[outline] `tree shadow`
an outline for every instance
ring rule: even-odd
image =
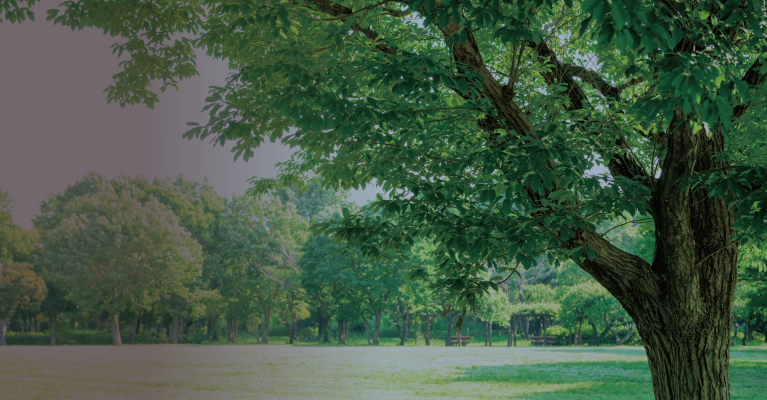
[[[654,399],[650,370],[647,361],[594,361],[492,366],[477,366],[464,369],[454,381],[505,385],[509,387],[509,399],[551,400],[572,399],[576,400],[595,399],[645,399],[650,400]],[[763,399],[767,388],[767,360],[753,361],[732,360],[730,364],[731,392],[733,399]]]
[[[624,356],[645,356],[646,354],[644,347],[552,347],[545,349],[549,351],[573,353],[584,353],[593,352],[603,354],[614,354]]]

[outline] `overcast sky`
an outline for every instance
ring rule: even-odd
[[[39,212],[39,203],[52,193],[58,193],[90,171],[95,171],[109,178],[122,174],[133,176],[143,174],[146,178],[183,176],[200,182],[205,177],[221,195],[242,194],[248,188],[247,179],[253,176],[272,177],[276,174],[274,163],[289,159],[292,150],[279,144],[265,143],[246,164],[242,159],[235,162],[228,148],[215,147],[206,141],[182,139],[188,121],[205,124],[207,113],[200,113],[210,85],[223,86],[228,70],[225,62],[211,59],[200,53],[196,64],[201,75],[181,82],[179,93],[172,89],[161,94],[154,111],[142,106],[107,105],[104,89],[112,83],[111,76],[120,71],[118,55],[113,55],[109,46],[119,41],[96,29],[72,30],[45,20],[46,10],[57,6],[60,1],[44,0],[33,7],[37,21],[25,21],[20,24],[0,23],[0,156],[0,185],[15,199],[13,211],[14,222],[28,230],[31,226],[31,218]],[[353,193],[352,199],[361,204],[374,197],[378,190],[369,188],[363,192]]]

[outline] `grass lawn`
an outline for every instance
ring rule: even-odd
[[[120,347],[102,346],[0,346],[0,391],[2,399],[299,399],[653,399],[650,376],[643,348],[609,348],[466,347],[460,348],[433,347],[349,346],[221,345],[128,345]],[[767,347],[755,348],[736,348],[731,354],[732,399],[764,399],[767,392]]]

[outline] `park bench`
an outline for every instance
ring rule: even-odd
[[[545,346],[549,346],[554,345],[556,340],[556,336],[532,336],[531,339],[532,339],[532,343],[534,346],[538,346],[542,345]]]
[[[470,340],[472,336],[451,336],[450,339],[451,343],[456,344],[460,341],[460,345],[462,346],[466,346]]]

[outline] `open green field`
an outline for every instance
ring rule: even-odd
[[[643,348],[541,348],[475,347],[455,348],[437,347],[296,346],[274,345],[243,346],[138,345],[121,347],[99,346],[0,346],[1,394],[4,399],[279,399],[633,399],[653,399],[649,370]],[[737,349],[731,353],[732,399],[764,399],[767,392],[767,348]]]

